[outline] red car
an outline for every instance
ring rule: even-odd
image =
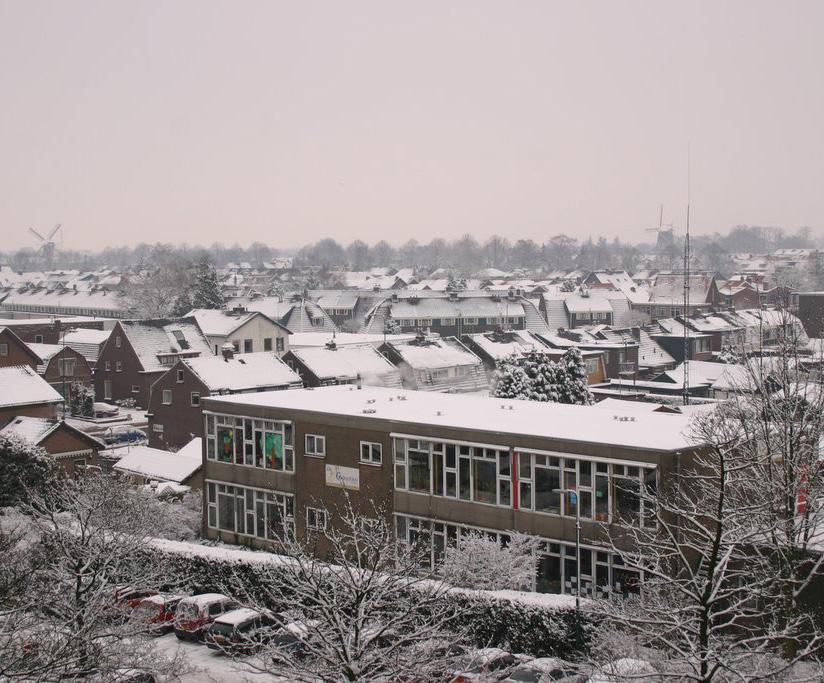
[[[132,586],[121,586],[115,590],[114,597],[114,602],[119,606],[130,609],[136,608],[144,598],[159,594],[155,590],[139,588]]]
[[[131,618],[151,633],[165,633],[172,630],[177,607],[184,596],[178,595],[168,595],[158,594],[142,599],[132,613]]]
[[[203,641],[205,632],[215,619],[225,613],[238,607],[238,603],[225,595],[214,593],[208,593],[184,598],[178,603],[174,619],[174,630],[177,638]]]

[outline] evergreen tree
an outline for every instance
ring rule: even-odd
[[[44,494],[57,483],[58,465],[43,449],[28,442],[15,435],[0,435],[0,508],[12,506],[28,500],[32,494]]]
[[[577,347],[570,347],[563,356],[558,367],[560,376],[559,402],[577,405],[594,405],[594,398],[588,385],[586,367],[580,351]]]
[[[79,382],[73,382],[70,388],[70,413],[73,415],[91,417],[93,414],[93,406],[95,394],[94,389]]]
[[[529,379],[518,358],[514,355],[498,360],[493,379],[493,385],[492,396],[499,398],[506,398],[528,400],[529,396]]]
[[[189,290],[181,291],[175,298],[171,313],[172,317],[183,317],[194,308],[191,296]]]
[[[741,361],[739,354],[731,344],[727,343],[722,349],[718,357],[719,361],[726,364],[739,364]]]
[[[561,380],[558,365],[549,359],[548,354],[533,350],[524,356],[523,367],[528,380],[528,387],[527,396],[528,400],[544,402],[556,402],[560,401],[559,386]]]
[[[205,257],[199,264],[192,303],[192,308],[207,309],[219,309],[223,307],[223,299],[215,268]]]

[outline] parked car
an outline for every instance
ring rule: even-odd
[[[141,600],[132,613],[131,618],[137,622],[149,632],[159,634],[172,630],[175,613],[178,605],[184,596],[178,595],[159,594],[150,596]]]
[[[131,611],[138,606],[142,600],[148,597],[159,594],[156,590],[132,586],[118,586],[114,593],[114,603]]]
[[[454,683],[474,682],[490,680],[489,674],[493,674],[496,679],[505,677],[510,669],[514,668],[519,663],[519,659],[513,654],[498,648],[485,648],[476,650],[471,650],[458,660],[456,668],[450,680]]]
[[[130,425],[118,425],[106,430],[103,436],[103,441],[108,445],[120,443],[130,443],[148,439],[145,432]]]
[[[311,628],[316,625],[316,621],[306,621],[297,620],[288,623],[275,631],[269,641],[270,646],[292,654],[298,657],[305,656],[307,649],[305,642]]]
[[[276,631],[285,625],[285,619],[280,615],[247,608],[238,608],[217,617],[205,633],[204,640],[210,648],[233,652],[251,653],[270,640]]]
[[[119,407],[115,405],[103,402],[93,402],[93,409],[94,417],[113,417],[119,415]]]
[[[232,599],[224,595],[216,593],[207,593],[184,598],[178,603],[173,624],[177,638],[202,641],[206,630],[216,618],[229,611],[236,609],[239,605]]]
[[[569,680],[569,676],[575,676],[577,672],[574,666],[558,658],[552,657],[540,657],[517,665],[503,681],[507,683],[546,683],[553,681]]]

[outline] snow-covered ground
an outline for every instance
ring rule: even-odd
[[[173,632],[157,639],[156,643],[160,652],[170,658],[174,657],[179,653],[184,660],[187,672],[179,677],[173,679],[174,683],[231,683],[244,682],[267,683],[278,682],[288,680],[283,678],[251,671],[219,652],[199,643],[178,640]]]

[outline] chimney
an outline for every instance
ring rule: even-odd
[[[636,326],[631,328],[631,333],[635,340],[640,343],[641,339],[640,330],[640,326]]]
[[[226,361],[233,359],[234,355],[234,347],[231,343],[227,342],[228,343],[223,344],[221,348],[221,352],[223,357]]]

